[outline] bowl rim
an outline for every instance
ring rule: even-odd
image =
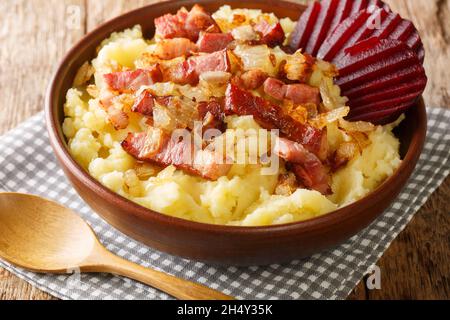
[[[417,162],[425,142],[427,127],[427,116],[423,97],[420,97],[415,107],[418,118],[417,125],[411,137],[410,145],[400,165],[396,171],[374,190],[360,200],[323,215],[311,219],[284,224],[264,226],[234,226],[210,224],[182,219],[157,212],[136,203],[107,188],[98,181],[79,165],[70,154],[62,132],[62,125],[56,117],[53,109],[63,107],[53,103],[54,98],[62,93],[56,91],[57,85],[71,67],[70,62],[76,57],[78,52],[87,45],[99,34],[103,33],[112,26],[140,12],[159,6],[164,6],[168,2],[159,2],[136,9],[105,22],[81,38],[64,56],[53,75],[47,90],[45,98],[45,119],[50,141],[54,151],[60,163],[61,167],[65,166],[85,187],[102,198],[107,199],[119,207],[123,208],[130,214],[142,219],[157,221],[161,224],[170,224],[181,229],[218,234],[228,234],[232,235],[245,234],[255,235],[264,234],[272,234],[270,235],[302,232],[306,233],[351,219],[370,207],[372,203],[382,201],[392,192],[386,187],[396,183],[399,179],[404,181],[409,177],[413,169],[408,169],[410,162]],[[276,4],[303,7],[304,5],[283,0],[279,0]],[[180,7],[190,1],[180,0],[172,3],[179,3]],[[213,2],[206,0],[198,3]]]

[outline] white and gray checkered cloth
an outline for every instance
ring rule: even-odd
[[[214,267],[198,262],[187,260],[156,251],[122,234],[110,226],[96,214],[80,199],[58,166],[47,137],[42,113],[38,114],[4,136],[0,137],[0,190],[38,194],[55,200],[79,213],[93,228],[107,248],[125,259],[203,284],[240,299],[345,299],[358,282],[377,261],[395,238],[404,228],[413,216],[448,175],[450,171],[450,110],[429,109],[429,131],[424,151],[414,174],[393,205],[366,229],[336,248],[290,264],[240,268],[232,267]],[[29,272],[0,261],[0,265],[42,290],[62,299],[169,299],[166,294],[131,280],[103,274],[46,275]]]

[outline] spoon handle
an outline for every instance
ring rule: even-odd
[[[233,300],[235,299],[220,292],[199,284],[186,280],[158,271],[136,264],[121,258],[106,250],[101,253],[101,259],[93,266],[86,268],[90,271],[111,273],[133,279],[160,290],[180,300]]]

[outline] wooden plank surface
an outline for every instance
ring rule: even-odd
[[[0,89],[2,112],[0,116],[0,134],[14,127],[19,123],[42,109],[45,90],[54,69],[65,52],[88,31],[92,30],[100,23],[127,11],[159,0],[2,0],[0,4]],[[393,243],[377,264],[381,270],[382,290],[368,290],[365,285],[365,278],[352,292],[348,299],[413,299],[450,298],[450,252],[449,243],[450,217],[449,213],[450,201],[450,177],[432,196],[407,227]],[[429,84],[424,95],[427,105],[431,107],[450,107],[450,94],[449,90],[450,76],[448,69],[450,62],[450,0],[387,0],[393,9],[414,22],[420,31],[427,51],[425,65],[429,79]],[[0,267],[0,299],[52,299],[49,295],[34,288]]]

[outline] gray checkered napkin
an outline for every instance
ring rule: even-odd
[[[7,134],[0,138],[0,190],[35,193],[55,200],[79,213],[93,228],[107,248],[125,259],[187,279],[193,280],[241,299],[344,299],[368,270],[374,265],[393,240],[402,230],[435,189],[439,186],[448,175],[450,170],[449,156],[450,144],[450,111],[438,108],[429,110],[429,132],[424,151],[414,174],[393,205],[381,216],[367,228],[338,247],[303,260],[294,261],[288,264],[263,267],[253,267],[239,268],[234,267],[222,268],[213,267],[203,263],[187,260],[156,251],[129,238],[110,226],[96,214],[80,199],[59,168],[47,139],[42,112],[38,114]],[[65,276],[45,275],[32,273],[0,261],[0,265],[37,287],[57,297],[65,299],[168,299],[168,296],[154,289],[128,279],[106,275],[89,274]]]

